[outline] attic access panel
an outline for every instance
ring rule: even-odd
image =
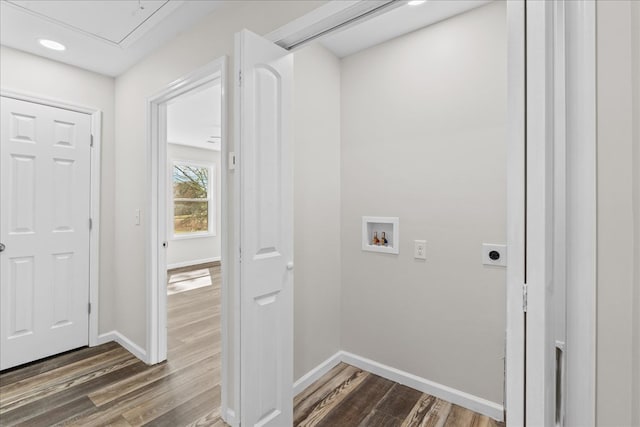
[[[20,8],[32,14],[71,29],[115,45],[121,45],[133,42],[151,27],[144,24],[154,15],[160,12],[163,8],[170,9],[168,0],[115,1],[111,0],[82,1],[72,0],[45,1],[8,0],[9,4]]]

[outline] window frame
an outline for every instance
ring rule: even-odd
[[[217,218],[215,214],[217,207],[217,195],[215,191],[215,184],[217,179],[215,163],[187,160],[176,160],[171,161],[170,167],[169,180],[170,203],[169,204],[169,234],[172,240],[182,240],[207,237],[213,237],[217,236]],[[189,199],[175,198],[173,187],[174,183],[174,171],[175,167],[180,165],[208,169],[209,177],[208,182],[207,195],[207,199]],[[208,230],[205,232],[194,232],[177,234],[175,231],[175,205],[176,201],[180,201],[207,202],[208,212]]]

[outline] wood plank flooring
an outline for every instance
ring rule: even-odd
[[[216,280],[220,282],[221,278],[220,262],[216,261],[194,266],[172,269],[168,271],[168,283],[167,287],[168,295],[172,295],[177,293],[191,290],[206,286],[211,286]]]
[[[466,409],[343,363],[341,363],[294,398],[294,425],[302,427],[318,426],[323,427],[468,427],[504,427],[504,424]]]
[[[205,266],[213,270],[212,285],[168,296],[168,361],[154,366],[144,364],[116,343],[108,343],[97,347],[80,349],[0,373],[0,425],[49,426],[55,425],[96,426],[112,425],[117,426],[225,426],[219,416],[220,406],[220,281],[219,266]]]
[[[219,266],[206,266],[211,269],[212,285],[173,294],[168,297],[168,333],[169,355],[167,362],[149,367],[115,343],[108,343],[97,347],[80,349],[0,373],[0,426],[46,426],[59,425],[82,426],[226,426],[220,418],[220,281]],[[346,427],[366,426],[371,427],[490,427],[503,425],[488,418],[346,364],[340,364],[297,396],[294,402],[294,422],[295,426]]]

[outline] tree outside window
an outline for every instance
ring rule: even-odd
[[[212,167],[202,166],[185,163],[174,163],[173,170],[173,192],[174,206],[173,229],[176,236],[192,234],[210,233],[211,209],[211,183]]]

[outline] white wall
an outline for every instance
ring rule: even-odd
[[[102,110],[101,222],[100,237],[100,282],[99,332],[103,333],[113,330],[116,322],[113,310],[114,304],[114,279],[113,270],[114,248],[114,223],[113,219],[114,191],[114,79],[112,78],[6,47],[0,45],[0,85],[2,89],[23,92]]]
[[[341,239],[340,228],[340,60],[320,44],[315,43],[295,53],[295,79],[294,214],[295,299],[294,304],[294,380],[298,378],[340,350],[340,243]]]
[[[597,425],[602,426],[632,426],[632,408],[638,406],[640,401],[638,394],[633,395],[633,371],[638,369],[638,359],[633,360],[634,327],[637,340],[638,318],[636,313],[634,326],[634,266],[637,273],[638,254],[634,254],[633,192],[638,190],[637,172],[634,186],[633,156],[634,152],[633,139],[634,119],[636,132],[639,112],[633,109],[633,86],[638,84],[638,74],[632,71],[632,2],[626,1],[598,1],[597,6],[597,83],[598,205],[598,237],[597,334]],[[638,42],[636,38],[635,47],[637,54]]]
[[[310,1],[300,2],[278,1],[243,1],[223,6],[194,26],[140,62],[116,79],[116,161],[118,168],[116,179],[116,189],[118,196],[115,207],[115,221],[116,225],[115,244],[119,249],[115,258],[116,290],[115,290],[117,329],[142,348],[146,348],[146,325],[145,228],[147,215],[143,215],[143,223],[137,227],[133,221],[135,209],[141,208],[145,214],[147,195],[145,184],[148,174],[146,167],[147,157],[145,142],[145,101],[174,80],[224,55],[229,57],[229,69],[228,100],[233,101],[233,76],[231,72],[233,64],[234,34],[244,28],[263,34],[268,32],[319,6],[322,2]],[[233,147],[233,128],[229,126],[229,147]],[[233,108],[230,102],[229,111],[229,124],[233,123]],[[232,197],[226,208],[234,206]],[[229,268],[228,272],[232,277],[233,271]]]
[[[481,265],[481,243],[506,243],[506,8],[504,2],[495,2],[342,59],[342,150],[341,154],[342,250],[342,349],[500,404],[502,404],[505,321],[505,270]],[[401,236],[399,256],[361,251],[361,216],[399,216]],[[427,240],[427,261],[413,259],[413,239]]]
[[[172,224],[168,223],[169,235],[171,240],[167,249],[167,268],[174,268],[188,264],[192,265],[204,260],[220,260],[222,231],[221,230],[221,163],[220,152],[216,151],[174,144],[168,144],[167,157],[169,161],[167,169],[170,181],[174,161],[182,161],[212,164],[214,168],[215,214],[214,236],[182,238],[172,238]],[[172,202],[172,195],[170,194],[168,200]]]
[[[208,148],[220,150],[220,145],[222,113],[222,89],[219,80],[205,88],[198,88],[180,96],[167,104],[167,141],[201,148]]]

